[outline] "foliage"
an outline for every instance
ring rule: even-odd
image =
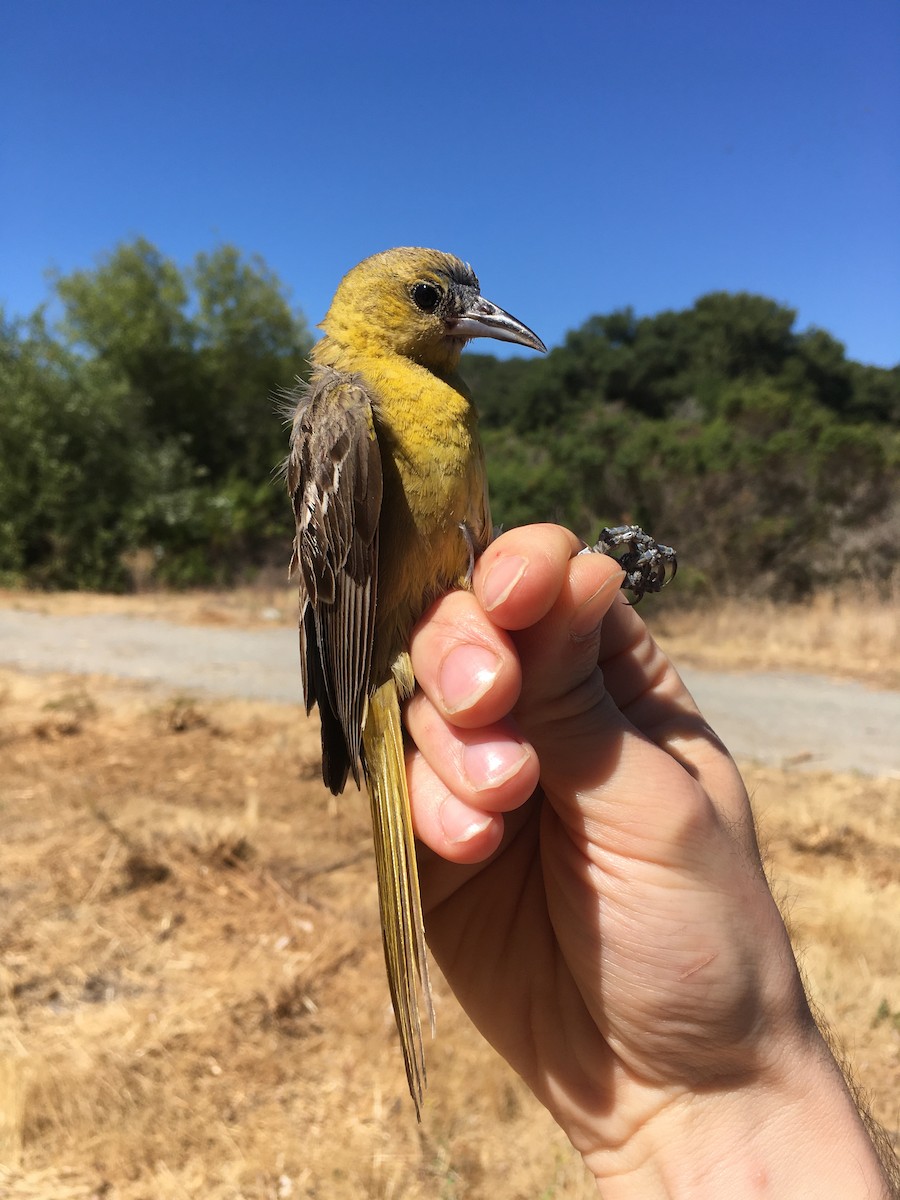
[[[639,523],[663,541],[674,544],[694,586],[729,592],[752,590],[798,597],[843,576],[885,578],[899,565],[900,369],[886,370],[846,361],[843,346],[823,330],[792,331],[796,313],[760,296],[715,293],[701,298],[690,310],[637,319],[630,308],[590,319],[544,359],[532,362],[471,356],[465,367],[483,415],[495,520],[509,525],[531,520],[563,520],[591,538],[603,524]]]
[[[151,550],[159,580],[180,583],[224,581],[289,538],[286,503],[274,477],[284,450],[284,433],[270,394],[304,373],[311,340],[303,317],[290,307],[278,278],[257,258],[247,260],[231,245],[198,255],[184,272],[145,239],[117,247],[94,268],[54,279],[54,290],[65,311],[55,337],[39,312],[28,323],[4,323],[0,337],[0,446],[4,469],[0,484],[0,575],[39,586],[120,588],[128,584],[127,551]]]
[[[291,310],[279,281],[258,257],[245,262],[233,246],[197,255],[191,268],[183,273],[146,240],[140,240],[119,247],[93,271],[80,271],[56,281],[56,291],[66,307],[62,328],[70,344],[83,347],[146,401],[147,428],[162,440],[177,437],[185,446],[192,461],[214,480],[248,476],[266,456],[274,464],[283,453],[281,431],[271,419],[270,389],[303,373],[311,341],[303,318]]]
[[[630,307],[591,317],[544,358],[498,360],[488,355],[467,355],[462,369],[481,410],[496,522],[509,526],[537,519],[562,521],[590,538],[605,524],[637,522],[680,551],[680,588],[799,595],[843,576],[886,578],[899,563],[900,366],[888,371],[847,360],[843,346],[824,330],[794,331],[796,312],[762,296],[717,292],[702,297],[689,309],[639,318]],[[306,325],[265,263],[226,245],[201,254],[184,270],[143,238],[116,247],[93,268],[54,279],[54,294],[64,310],[58,331],[49,330],[41,311],[26,322],[0,322],[0,580],[49,587],[126,587],[134,558],[148,555],[157,581],[180,585],[226,581],[255,564],[286,557],[291,522],[276,470],[287,440],[270,395],[304,373],[311,341]]]
[[[26,329],[5,324],[0,332],[0,462],[0,577],[9,582],[22,579],[39,586],[119,586],[124,581],[120,558],[128,543],[128,524],[120,519],[134,493],[132,448],[142,434],[142,403],[102,362],[84,360],[50,339],[38,317]]]

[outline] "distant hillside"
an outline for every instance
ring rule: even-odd
[[[796,312],[762,296],[713,292],[687,310],[638,319],[629,309],[591,318],[544,358],[503,360],[468,353],[462,370],[482,413],[496,522],[506,525],[546,519],[563,521],[589,538],[600,525],[635,521],[680,550],[679,589],[800,595],[846,576],[882,580],[900,565],[900,367],[887,370],[847,361],[842,345],[821,329],[794,332]]]

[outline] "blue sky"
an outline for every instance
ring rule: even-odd
[[[799,309],[798,327],[826,327],[861,361],[891,366],[900,361],[900,11],[896,0],[695,0],[546,0],[535,2],[304,3],[300,0],[32,0],[4,5],[0,68],[0,300],[10,313],[25,314],[47,296],[45,269],[86,267],[121,240],[143,234],[181,263],[223,241],[263,256],[313,324],[321,318],[340,275],[365,255],[396,244],[434,245],[472,261],[487,296],[508,308],[553,344],[592,314],[631,304],[641,314],[683,307],[710,289],[755,290]]]

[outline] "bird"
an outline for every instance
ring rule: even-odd
[[[474,400],[457,372],[462,351],[470,338],[489,337],[546,352],[543,341],[526,325],[483,296],[474,270],[452,253],[403,246],[367,257],[343,277],[320,327],[325,335],[312,349],[310,378],[289,395],[291,430],[285,477],[296,523],[290,574],[298,580],[301,676],[306,712],[319,707],[323,781],[333,794],[342,794],[350,778],[366,785],[371,807],[383,946],[390,993],[410,1092],[420,1120],[426,1081],[420,1001],[435,1032],[423,917],[404,757],[402,705],[416,687],[408,650],[412,627],[435,599],[454,588],[470,588],[474,562],[493,536],[486,471]]]

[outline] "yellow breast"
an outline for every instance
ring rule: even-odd
[[[411,627],[431,601],[449,588],[466,585],[472,552],[481,553],[490,535],[490,523],[484,460],[477,429],[477,415],[460,381],[445,381],[419,365],[399,357],[396,361],[382,359],[355,367],[370,387],[383,462],[384,494],[379,532],[379,571],[376,621],[381,662],[388,664],[407,643]]]

